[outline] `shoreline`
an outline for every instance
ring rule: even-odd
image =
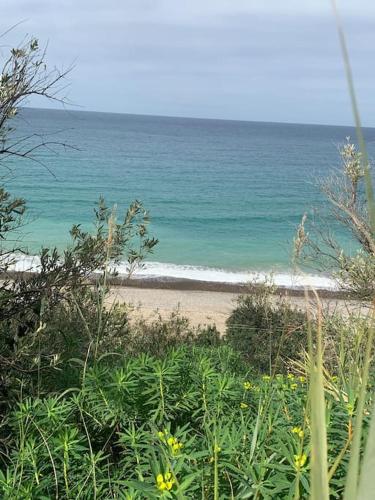
[[[183,278],[177,278],[168,276],[148,277],[137,277],[127,278],[120,275],[118,276],[112,276],[107,279],[108,285],[112,288],[132,288],[156,290],[189,291],[197,291],[219,293],[228,293],[237,294],[248,293],[252,290],[262,286],[262,282],[256,283],[235,283],[215,281],[211,281]],[[337,290],[308,286],[300,286],[296,287],[286,286],[275,286],[274,296],[306,297],[306,290],[315,290],[321,298],[326,299],[350,300],[348,293],[343,290]],[[38,273],[34,271],[8,271],[5,276],[0,274],[0,280],[12,279],[18,276],[32,277]],[[93,284],[98,280],[94,274],[89,280]]]
[[[161,317],[164,321],[177,311],[180,315],[187,318],[191,326],[195,327],[214,324],[220,333],[224,334],[226,330],[226,322],[236,305],[236,301],[239,295],[251,292],[249,285],[241,284],[223,283],[184,279],[162,278],[136,278],[126,279],[122,277],[112,277],[108,280],[109,292],[106,302],[108,306],[116,303],[129,305],[130,321],[142,319],[149,323]],[[363,310],[363,304],[352,300],[343,292],[322,289],[317,291],[324,308],[333,311],[337,311],[345,315],[350,311]],[[307,299],[304,289],[292,289],[284,287],[277,287],[272,299],[276,306],[281,297],[286,297],[292,306],[301,309],[314,306],[315,299],[312,295]],[[20,274],[30,278],[37,273],[13,272],[6,274],[9,280]],[[94,284],[97,280],[94,275],[89,283]],[[252,285],[252,290],[256,289],[258,285]]]
[[[149,278],[126,278],[118,276],[119,277],[111,277],[107,282],[113,287],[123,287],[147,289],[173,290],[178,291],[200,291],[222,293],[232,293],[236,294],[249,293],[250,287],[249,283],[232,283],[213,281],[208,281],[184,278],[161,277]],[[279,295],[295,297],[305,297],[305,289],[316,290],[320,297],[324,298],[341,299],[348,299],[348,294],[344,291],[313,287],[300,287],[276,286],[274,295]],[[258,288],[263,285],[260,283],[251,284],[251,287]]]
[[[109,266],[111,271],[117,273],[111,277],[113,285],[118,283],[133,286],[157,288],[196,289],[218,291],[231,291],[240,293],[243,289],[248,289],[249,284],[255,285],[270,284],[276,287],[279,293],[285,293],[286,289],[289,294],[298,295],[303,294],[305,289],[319,290],[325,296],[342,295],[342,291],[338,290],[337,285],[334,280],[327,275],[319,273],[309,273],[301,272],[297,273],[292,269],[279,269],[271,268],[267,270],[252,269],[240,270],[193,265],[188,265],[147,261],[137,268],[130,279],[128,279],[128,266],[125,260]],[[17,273],[37,273],[40,265],[40,257],[36,255],[24,255],[14,254],[15,261],[7,271]],[[92,275],[95,280],[95,271]]]

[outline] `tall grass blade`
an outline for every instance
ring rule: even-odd
[[[318,321],[316,337],[316,348],[314,353],[313,346],[311,322],[309,322],[309,338],[310,360],[309,368],[310,376],[310,400],[311,422],[311,496],[312,500],[329,500],[329,490],[327,448],[326,423],[326,416],[324,390],[323,362],[322,341],[321,306],[317,294],[315,294],[318,302]]]
[[[367,442],[366,449],[362,465],[359,488],[358,489],[358,497],[362,500],[371,500],[374,498],[375,486],[375,473],[374,475],[375,467],[375,404],[373,410]]]
[[[361,385],[356,412],[353,440],[345,489],[344,496],[344,500],[350,500],[358,498],[358,483],[360,464],[361,443],[363,419],[367,389],[368,378],[370,366],[372,345],[373,345],[374,331],[373,326],[371,322],[366,348],[363,370]]]
[[[362,130],[360,116],[357,103],[348,51],[344,32],[337,8],[335,0],[332,0],[332,4],[336,21],[339,39],[343,57],[346,75],[355,123],[358,142],[362,156],[362,164],[364,171],[364,175],[369,221],[373,237],[375,234],[375,206],[372,182],[369,166],[367,150]],[[344,495],[345,500],[353,500],[357,498],[358,490],[358,481],[360,464],[361,438],[365,400],[367,388],[367,384],[374,333],[373,321],[371,321],[367,343],[362,378],[362,383],[358,401],[353,441]],[[362,481],[370,481],[371,473],[369,477],[362,475]]]

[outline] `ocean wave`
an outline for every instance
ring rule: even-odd
[[[160,278],[179,279],[186,279],[218,283],[243,284],[251,282],[259,283],[270,282],[270,279],[276,286],[298,289],[308,287],[312,287],[317,289],[332,290],[338,289],[335,281],[328,277],[323,275],[302,273],[298,274],[285,271],[237,271],[217,268],[198,266],[156,262],[147,262],[133,274],[134,278],[145,279],[156,279]],[[16,262],[12,264],[11,269],[20,272],[38,272],[40,264],[40,259],[36,256],[23,255],[15,257]],[[120,276],[127,276],[127,263],[123,262],[116,266],[116,270]]]
[[[178,265],[169,263],[147,262],[144,267],[135,273],[135,276],[141,278],[152,278],[165,277],[179,279],[188,279],[219,283],[242,284],[250,282],[262,283],[271,281],[278,286],[292,288],[296,288],[313,287],[319,289],[326,289],[333,290],[337,288],[336,284],[333,280],[326,276],[309,274],[299,274],[284,272],[262,271],[235,271],[217,268],[187,265]],[[121,264],[118,268],[119,273],[121,274],[122,269]]]

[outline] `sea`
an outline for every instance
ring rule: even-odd
[[[137,272],[139,276],[181,278],[237,283],[272,275],[276,284],[288,286],[308,284],[325,288],[334,286],[330,278],[305,268],[299,277],[292,273],[292,247],[296,228],[304,212],[311,213],[312,207],[328,208],[317,186],[317,180],[332,174],[340,167],[338,148],[349,137],[356,139],[353,127],[168,117],[62,110],[24,108],[14,120],[9,140],[20,143],[20,151],[26,146],[32,148],[43,142],[47,146],[34,149],[29,159],[14,156],[3,158],[0,164],[2,182],[11,193],[27,200],[27,222],[18,237],[31,256],[37,255],[42,246],[63,248],[70,243],[69,228],[78,223],[89,229],[93,219],[93,211],[100,195],[104,197],[108,205],[117,204],[118,217],[134,199],[140,200],[150,212],[150,233],[160,240],[154,252],[148,257],[145,267]],[[365,132],[370,157],[375,155],[375,129],[367,128]],[[346,246],[354,245],[349,238],[337,228],[338,235]],[[22,257],[19,265],[30,265],[30,258]]]

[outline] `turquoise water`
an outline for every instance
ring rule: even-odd
[[[316,177],[326,175],[339,165],[337,147],[348,136],[356,136],[350,127],[320,126],[173,118],[116,114],[26,109],[16,121],[17,136],[38,132],[50,141],[62,141],[78,149],[65,149],[54,145],[52,150],[40,150],[35,158],[44,164],[16,159],[9,163],[14,175],[7,174],[7,188],[15,194],[24,196],[28,200],[30,222],[23,232],[31,253],[35,253],[42,244],[62,246],[69,240],[68,231],[73,223],[89,223],[92,218],[92,207],[101,194],[109,204],[115,203],[124,207],[135,198],[142,200],[152,215],[151,231],[161,242],[150,260],[165,263],[215,267],[231,270],[250,270],[289,269],[290,250],[295,228],[304,212],[312,205],[322,205],[323,201],[313,182]],[[375,129],[365,129],[370,155],[375,153]]]

